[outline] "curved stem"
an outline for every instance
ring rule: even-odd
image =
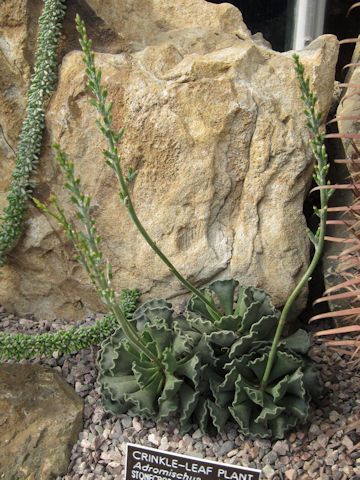
[[[124,178],[116,145],[119,141],[123,133],[123,129],[117,134],[111,129],[112,121],[111,109],[112,103],[106,104],[107,91],[102,86],[100,82],[101,76],[101,70],[96,71],[94,63],[94,54],[91,50],[91,41],[87,38],[85,28],[83,23],[77,15],[76,21],[81,38],[80,42],[85,56],[83,60],[87,67],[86,72],[89,79],[88,87],[95,96],[97,100],[91,102],[102,117],[103,125],[98,120],[96,122],[100,130],[107,140],[108,144],[109,150],[104,152],[108,166],[113,169],[117,176],[120,184],[121,189],[120,196],[133,222],[147,243],[182,284],[202,301],[212,311],[214,318],[219,319],[221,316],[212,303],[199,290],[183,277],[161,250],[157,246],[145,229],[137,216],[131,200],[128,185],[135,176]]]
[[[282,331],[291,307],[303,288],[309,280],[321,256],[323,248],[326,228],[327,208],[328,201],[333,192],[331,188],[326,186],[326,178],[329,167],[327,163],[327,155],[323,142],[324,136],[320,129],[321,113],[315,114],[316,97],[311,93],[309,85],[309,79],[304,79],[304,66],[300,63],[298,55],[294,55],[295,67],[303,100],[307,108],[304,112],[308,120],[307,124],[313,134],[313,140],[309,142],[316,161],[314,168],[314,180],[320,188],[320,210],[314,207],[314,211],[319,216],[320,222],[316,234],[308,232],[310,239],[315,246],[315,250],[313,258],[309,266],[288,299],[282,311],[272,344],[264,374],[261,383],[261,389],[265,390],[276,356],[276,354]]]
[[[138,218],[132,204],[130,196],[128,194],[127,199],[127,203],[126,207],[131,218],[141,234],[148,244],[153,250],[167,266],[169,269],[183,285],[195,295],[209,307],[216,318],[220,319],[219,313],[208,299],[195,287],[182,276],[174,266],[157,246],[155,242],[151,238],[148,234]]]
[[[312,260],[308,268],[288,299],[282,311],[269,355],[267,364],[261,383],[261,388],[264,389],[267,384],[275,358],[277,349],[286,320],[291,307],[303,288],[310,279],[313,272],[321,256],[324,242],[325,231],[326,225],[327,209],[325,205],[320,222],[320,235],[319,242],[317,246]]]
[[[107,306],[114,315],[118,321],[124,333],[130,342],[148,357],[150,361],[152,361],[156,364],[159,369],[159,371],[163,372],[163,366],[161,362],[146,346],[141,339],[138,332],[135,330],[125,316],[119,305],[112,302],[108,302]]]

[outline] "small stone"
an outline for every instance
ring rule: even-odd
[[[273,451],[271,451],[263,457],[263,462],[267,464],[274,464],[278,457],[276,453]]]
[[[297,471],[294,469],[290,469],[286,471],[285,472],[285,478],[289,480],[296,480],[297,478]]]
[[[315,473],[320,468],[321,464],[319,461],[316,460],[312,462],[308,471],[310,475],[313,473]]]
[[[320,434],[317,439],[317,443],[323,448],[326,448],[327,444],[328,444],[329,438],[328,436],[324,434]]]
[[[98,407],[96,407],[94,411],[93,417],[92,418],[92,422],[95,424],[101,423],[102,418],[104,417],[105,413],[102,408]]]
[[[105,469],[103,465],[99,464],[97,464],[94,470],[94,473],[97,474],[101,474],[103,473]]]
[[[249,458],[252,460],[257,459],[259,454],[260,448],[256,446],[249,448]]]
[[[200,429],[198,429],[192,434],[192,438],[195,440],[199,440],[202,436],[202,433]]]
[[[191,451],[191,456],[193,456],[199,458],[204,458],[204,454],[202,452],[198,451]]]
[[[82,386],[81,382],[77,381],[75,383],[75,391],[78,393],[82,391]]]
[[[116,461],[120,462],[122,458],[122,456],[120,452],[116,449],[117,450],[114,450],[106,452],[105,451],[101,453],[101,459],[107,461]]]
[[[353,447],[353,443],[351,439],[350,439],[348,435],[344,435],[344,437],[342,439],[342,445],[343,445],[349,450]]]
[[[102,425],[95,425],[94,428],[96,432],[100,435],[102,435],[104,431],[104,427],[103,429]]]
[[[326,450],[322,448],[321,448],[317,450],[316,451],[316,457],[321,458],[325,457],[326,455]]]
[[[235,448],[233,447],[235,446],[233,441],[225,441],[220,447],[219,451],[218,452],[218,456],[221,457],[225,455]]]
[[[329,417],[330,421],[335,423],[340,417],[339,413],[337,411],[333,410],[332,410],[329,415]]]
[[[132,424],[132,418],[129,416],[124,416],[121,421],[122,424],[124,428],[130,428]]]
[[[327,466],[331,466],[335,464],[335,456],[333,450],[329,450],[331,451],[327,451],[327,454],[324,461]]]
[[[33,327],[34,323],[33,321],[25,318],[21,318],[19,321],[19,324],[24,327],[29,329]]]
[[[135,418],[132,421],[132,425],[136,432],[140,432],[142,429],[143,428],[141,423]]]
[[[275,471],[270,465],[266,465],[262,470],[262,472],[265,478],[270,480],[275,473]]]
[[[159,446],[160,442],[160,438],[153,433],[151,433],[150,435],[149,433],[148,440],[149,442],[157,446]]]
[[[271,448],[271,441],[264,438],[256,438],[254,441],[254,445],[257,447],[262,448]]]
[[[160,443],[160,448],[163,448],[164,449],[168,447],[168,441],[167,437],[162,437]]]
[[[238,449],[235,449],[231,450],[231,451],[227,453],[227,457],[230,458],[234,457],[239,451]]]
[[[273,449],[273,451],[279,455],[285,455],[289,450],[289,445],[287,441],[285,440],[281,441],[278,441],[274,444]]]
[[[311,434],[317,436],[321,434],[322,433],[321,430],[318,425],[314,424],[312,424],[309,429],[309,434]]]

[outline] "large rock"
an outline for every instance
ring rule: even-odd
[[[66,473],[70,459],[71,450],[82,427],[82,417],[83,403],[81,399],[59,374],[46,367],[38,365],[0,364],[0,435],[1,439],[0,460],[0,477],[9,480],[51,480]]]
[[[189,280],[201,285],[215,279],[235,277],[243,284],[255,285],[268,291],[277,307],[283,304],[308,265],[309,249],[302,209],[312,175],[312,156],[308,146],[309,134],[306,126],[291,54],[272,51],[260,37],[251,37],[238,10],[229,4],[213,5],[202,0],[107,2],[88,0],[88,4],[103,23],[102,30],[112,31],[121,37],[122,52],[114,54],[114,45],[110,48],[97,48],[96,63],[103,71],[103,79],[113,103],[114,128],[127,127],[120,147],[125,172],[132,164],[139,172],[131,191],[137,212],[145,227],[175,265]],[[56,195],[70,217],[74,220],[74,209],[68,201],[61,174],[50,148],[51,141],[57,140],[68,153],[82,179],[84,188],[92,197],[94,217],[102,237],[102,249],[113,264],[115,289],[137,286],[148,297],[178,298],[186,292],[145,243],[129,219],[119,199],[117,179],[100,156],[106,144],[94,123],[94,109],[89,105],[81,52],[73,51],[65,56],[61,65],[59,85],[47,112],[47,135],[40,166],[36,196],[48,204],[50,192]],[[53,219],[31,207],[25,235],[12,254],[1,279],[0,302],[8,309],[50,317],[57,315],[75,318],[83,315],[85,309],[104,310],[83,270],[73,259],[74,250]],[[331,100],[338,45],[335,37],[329,35],[319,38],[300,54],[325,119]],[[96,45],[106,44],[104,35],[99,40],[92,30]],[[297,304],[299,309],[305,303],[305,293]]]

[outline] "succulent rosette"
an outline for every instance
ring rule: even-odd
[[[132,326],[142,333],[142,340],[162,364],[161,368],[131,345],[119,329],[104,343],[98,359],[99,371],[98,380],[101,386],[104,409],[116,414],[128,412],[145,417],[167,418],[173,415],[178,415],[183,433],[195,424],[208,433],[221,432],[228,421],[235,421],[242,432],[263,437],[282,438],[287,430],[307,417],[310,398],[319,393],[319,383],[317,373],[306,358],[309,342],[306,332],[300,330],[280,343],[275,362],[267,386],[261,389],[261,383],[270,349],[270,342],[278,321],[279,313],[272,304],[269,296],[262,290],[252,287],[240,287],[235,279],[213,282],[203,292],[224,315],[214,320],[212,311],[194,296],[190,299],[184,316],[175,316],[171,304],[163,300],[151,300],[140,307],[134,314]]]
[[[171,305],[163,300],[155,299],[142,305],[134,314],[133,326],[142,332],[142,340],[145,344],[159,360],[161,368],[132,346],[119,328],[103,345],[98,357],[99,372],[98,376],[104,409],[115,414],[127,412],[146,417],[166,418],[177,413],[184,432],[192,427],[190,418],[197,405],[200,393],[203,389],[203,368],[215,361],[211,348],[199,332],[182,330],[179,325],[182,324],[182,317],[175,317]]]
[[[265,370],[271,346],[270,342],[260,342],[252,346],[247,353],[234,359],[224,366],[227,373],[222,384],[218,384],[214,395],[216,403],[219,409],[227,408],[232,419],[238,424],[239,430],[245,434],[250,434],[264,438],[271,437],[275,439],[283,438],[286,432],[297,424],[305,422],[308,415],[310,400],[318,398],[321,392],[321,386],[319,374],[306,355],[310,346],[307,332],[299,330],[291,336],[281,342],[279,346],[270,376],[266,385],[262,387],[261,383]],[[225,397],[231,394],[231,399]]]

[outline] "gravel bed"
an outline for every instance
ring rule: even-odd
[[[151,420],[144,421],[135,416],[125,415],[114,416],[104,412],[101,406],[99,391],[96,381],[97,370],[96,365],[97,347],[91,347],[76,354],[48,359],[37,359],[29,362],[47,365],[59,372],[84,400],[84,427],[72,451],[68,474],[55,480],[118,480],[123,478],[126,444],[130,442],[159,449],[262,470],[262,479],[285,480],[309,479],[332,480],[360,480],[360,383],[359,368],[351,364],[348,359],[328,350],[320,340],[311,347],[311,356],[320,369],[325,389],[319,404],[312,406],[307,423],[290,432],[284,440],[273,441],[251,438],[238,433],[234,425],[229,425],[222,434],[215,437],[206,436],[195,426],[187,435],[179,435],[179,424],[174,420],[158,423]],[[6,312],[0,308],[0,331],[11,333],[40,333],[53,332],[74,325],[64,320],[38,321],[30,314],[20,318]],[[95,320],[95,316],[86,316],[78,325],[91,325]]]

